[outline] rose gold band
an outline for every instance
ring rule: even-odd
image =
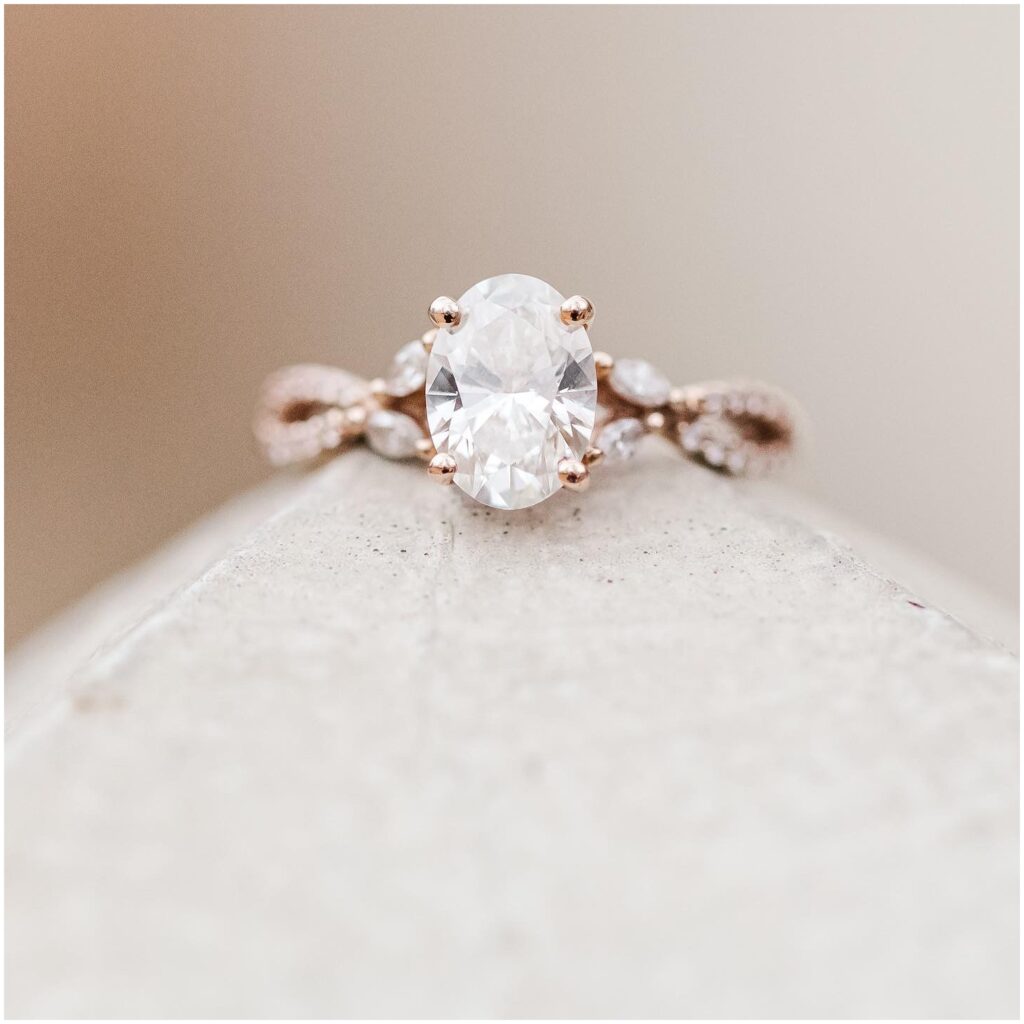
[[[713,382],[670,388],[657,371],[637,360],[623,360],[619,374],[613,359],[603,352],[593,354],[598,383],[598,415],[595,443],[582,458],[583,473],[566,466],[566,487],[583,486],[590,468],[608,455],[632,454],[626,441],[634,442],[646,434],[660,434],[676,444],[684,455],[716,470],[736,475],[750,475],[770,469],[792,448],[794,428],[790,402],[778,391],[760,383]],[[305,462],[346,449],[363,438],[380,454],[393,458],[416,457],[438,461],[428,430],[422,378],[384,379],[369,382],[333,367],[308,364],[286,367],[266,380],[254,425],[255,436],[267,459],[276,466]],[[428,352],[435,332],[429,331],[420,342]],[[445,469],[440,466],[432,475],[445,478]]]

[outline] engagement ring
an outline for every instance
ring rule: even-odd
[[[715,470],[737,475],[769,470],[793,445],[793,416],[785,396],[761,383],[712,382],[674,388],[661,371],[642,359],[616,359],[592,348],[589,332],[595,313],[591,302],[578,294],[566,299],[543,280],[511,273],[480,282],[456,300],[441,296],[428,307],[433,329],[399,350],[386,377],[369,382],[336,368],[308,364],[285,368],[267,379],[255,423],[255,435],[271,464],[282,465],[312,460],[363,439],[377,453],[391,459],[420,457],[435,480],[452,483],[487,506],[505,510],[528,508],[564,488],[579,491],[588,486],[593,466],[632,457],[645,434],[659,434],[673,441],[685,455]]]

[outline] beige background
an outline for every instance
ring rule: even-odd
[[[424,324],[425,303],[499,271],[525,271],[590,296],[599,309],[594,341],[616,353],[651,355],[678,381],[725,374],[761,375],[798,394],[815,426],[809,485],[842,511],[917,546],[1008,600],[1017,600],[1018,434],[1017,12],[1014,8],[255,8],[6,8],[6,214],[7,640],[266,472],[251,450],[247,422],[261,377],[280,363],[311,359],[342,363],[370,376]]]

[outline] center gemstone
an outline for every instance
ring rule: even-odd
[[[559,316],[564,297],[543,281],[525,275],[511,274],[486,279],[464,293],[458,301],[462,317],[458,328],[439,330],[433,343],[426,376],[426,403],[429,429],[437,452],[451,454],[456,462],[455,483],[475,499],[498,509],[520,509],[536,504],[560,489],[559,462],[563,459],[579,460],[590,444],[595,424],[597,389],[592,349],[587,330],[580,326],[566,327]]]

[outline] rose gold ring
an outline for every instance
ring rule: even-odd
[[[781,393],[763,384],[733,381],[673,387],[662,372],[641,359],[616,359],[590,346],[593,303],[578,294],[566,299],[542,280],[509,273],[480,282],[456,300],[441,296],[428,307],[433,328],[398,351],[386,377],[368,382],[337,368],[309,364],[288,367],[272,375],[265,384],[253,428],[268,461],[277,466],[313,461],[363,440],[377,453],[390,459],[423,458],[431,479],[455,484],[482,503],[501,509],[527,508],[562,489],[585,490],[595,465],[632,458],[645,434],[658,434],[672,441],[685,456],[721,473],[748,475],[772,469],[793,446],[792,406]]]

